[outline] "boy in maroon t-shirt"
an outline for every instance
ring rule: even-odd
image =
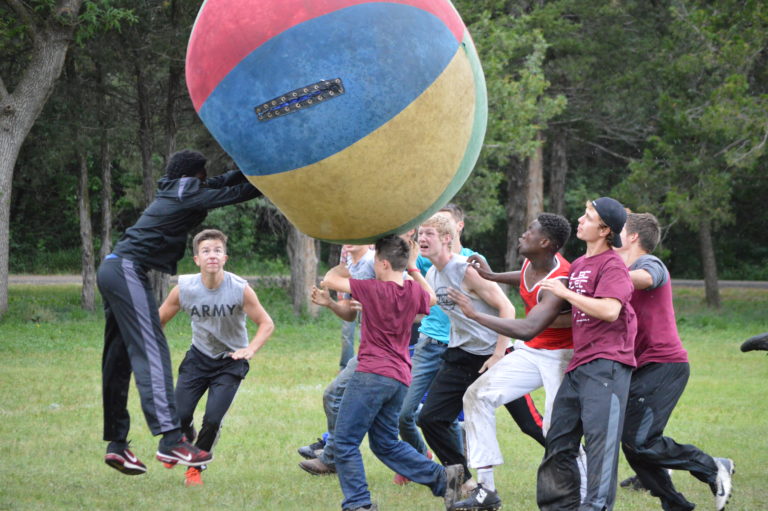
[[[649,213],[638,214],[630,213],[621,234],[622,246],[615,250],[622,258],[628,268],[634,288],[631,303],[637,315],[638,327],[635,348],[637,368],[632,375],[622,441],[624,455],[643,486],[660,499],[664,510],[686,511],[696,507],[675,489],[667,469],[687,470],[698,479],[709,484],[715,498],[715,508],[719,511],[724,509],[732,490],[733,461],[726,458],[714,458],[693,445],[676,443],[672,438],[663,436],[664,429],[687,383],[690,372],[688,358],[677,331],[669,273],[662,261],[651,254],[660,240],[660,228],[657,219]]]
[[[344,392],[335,427],[336,468],[344,498],[341,509],[350,511],[376,509],[370,497],[359,446],[367,433],[372,452],[389,468],[412,481],[428,486],[435,496],[443,496],[448,510],[457,499],[463,479],[463,465],[453,465],[446,467],[432,461],[398,438],[398,418],[404,397],[411,380],[411,363],[408,349],[413,321],[418,314],[428,314],[430,306],[437,302],[434,293],[416,268],[415,261],[418,254],[415,246],[396,236],[388,236],[377,241],[374,268],[377,279],[369,280],[349,279],[331,270],[322,284],[338,291],[349,293],[362,305],[361,339],[358,355],[359,363]],[[407,268],[412,279],[404,280],[403,271]]]
[[[568,287],[555,278],[541,281],[541,291],[549,291],[571,303],[574,353],[554,402],[550,428],[546,437],[545,455],[538,472],[537,501],[541,510],[578,509],[582,511],[612,510],[615,497],[619,446],[632,369],[635,365],[634,344],[637,323],[634,312],[629,302],[633,288],[628,272],[620,257],[611,250],[611,246],[621,246],[620,234],[626,218],[626,211],[620,203],[612,198],[604,197],[587,203],[585,214],[579,218],[577,237],[587,243],[586,254],[572,263]],[[583,502],[579,502],[579,473],[576,461],[582,434],[585,440],[587,456],[587,491]]]

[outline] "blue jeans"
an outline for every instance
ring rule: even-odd
[[[416,424],[419,406],[426,392],[429,388],[442,362],[442,356],[448,345],[421,334],[412,357],[412,382],[405,395],[399,417],[399,430],[401,439],[408,443],[421,453],[426,455],[427,447]],[[456,440],[456,450],[463,450],[463,443],[462,430],[457,419],[450,427],[451,438]]]
[[[355,356],[355,347],[356,331],[358,323],[357,319],[353,321],[342,321],[341,336],[341,346],[340,369],[344,369],[351,358]]]
[[[335,440],[334,433],[338,416],[340,405],[346,389],[351,378],[355,373],[358,363],[357,357],[353,356],[348,362],[346,367],[340,371],[334,379],[326,388],[323,395],[323,402],[327,423],[327,430],[328,434],[326,438],[322,454],[318,457],[325,465],[335,465]]]
[[[391,378],[370,373],[355,372],[348,384],[340,408],[335,430],[337,474],[344,497],[341,509],[352,509],[372,504],[359,447],[367,433],[370,449],[387,467],[413,481],[428,486],[435,496],[443,496],[446,488],[445,468],[418,453],[411,445],[398,440],[397,419],[407,387],[402,383]]]

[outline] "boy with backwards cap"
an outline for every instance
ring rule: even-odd
[[[542,291],[549,291],[571,303],[574,353],[554,402],[550,428],[546,437],[545,455],[538,472],[537,501],[540,509],[549,511],[569,509],[596,511],[613,509],[616,487],[619,448],[632,371],[635,366],[634,343],[637,327],[636,315],[629,302],[634,288],[623,259],[611,249],[622,245],[620,235],[626,219],[626,209],[617,201],[607,196],[587,202],[584,215],[578,219],[577,237],[586,243],[586,253],[572,263],[567,287],[557,279],[544,280],[541,284]],[[582,435],[585,440],[587,456],[587,489],[585,498],[580,504],[579,473],[576,460]]]

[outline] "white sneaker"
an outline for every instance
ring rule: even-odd
[[[714,458],[718,470],[715,482],[711,483],[710,487],[715,499],[715,507],[716,511],[720,511],[724,510],[730,498],[732,491],[732,476],[735,471],[734,461],[727,458]]]

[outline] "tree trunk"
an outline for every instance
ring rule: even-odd
[[[342,249],[342,245],[333,243],[335,244],[329,244],[329,252],[327,262],[329,268],[333,268],[335,266],[339,264]]]
[[[551,153],[549,191],[549,211],[556,214],[565,215],[565,186],[568,167],[565,131],[561,130],[557,130],[553,132]]]
[[[544,139],[541,131],[538,131],[536,137],[539,144],[533,156],[528,159],[528,176],[527,205],[525,227],[527,227],[543,210],[544,175],[543,164],[543,149]]]
[[[525,230],[525,225],[527,210],[526,198],[528,192],[527,165],[517,159],[513,159],[506,170],[507,192],[506,216],[507,220],[507,248],[505,258],[506,271],[511,271],[519,269],[518,239]]]
[[[150,97],[141,64],[136,64],[135,69],[137,100],[137,110],[139,123],[138,132],[139,151],[141,155],[143,194],[146,206],[150,204],[154,198],[156,181],[151,160],[152,146],[151,110]],[[158,306],[162,304],[169,293],[170,275],[152,269],[148,274],[148,278],[152,287],[155,299]]]
[[[705,299],[707,306],[720,309],[720,299],[716,261],[712,239],[711,222],[709,219],[701,219],[699,226],[699,236],[701,257],[704,275],[705,291]]]
[[[291,271],[290,293],[295,315],[301,314],[305,309],[313,318],[317,315],[318,307],[312,303],[309,297],[311,286],[315,284],[317,279],[317,265],[318,261],[314,239],[302,233],[292,225],[289,227],[287,248]]]
[[[111,251],[112,247],[111,231],[112,211],[112,177],[110,144],[105,130],[103,129],[100,146],[100,162],[102,186],[101,193],[101,244],[99,256],[100,261],[104,259]]]
[[[80,147],[77,151],[78,155],[79,171],[78,202],[80,233],[82,252],[82,279],[81,304],[84,310],[95,311],[95,296],[96,278],[93,242],[93,233],[91,219],[90,197],[88,184],[88,165],[85,152]]]
[[[8,310],[8,275],[9,267],[10,207],[14,167],[21,147],[26,137],[43,108],[53,89],[56,80],[60,76],[75,25],[72,18],[78,13],[83,0],[67,0],[59,3],[58,14],[62,16],[63,23],[58,23],[52,20],[44,27],[31,27],[33,47],[20,81],[12,93],[7,90],[4,83],[0,80],[0,319]]]

